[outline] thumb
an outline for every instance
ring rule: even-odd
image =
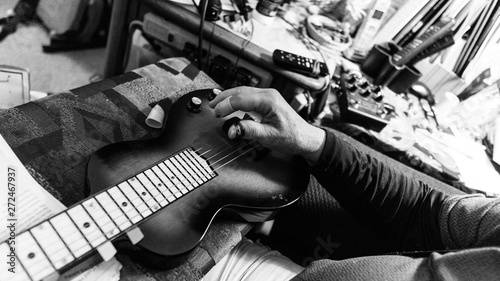
[[[265,133],[264,127],[261,123],[251,120],[242,120],[239,122],[244,131],[242,137],[249,139],[256,140],[260,140],[264,137]]]
[[[264,134],[264,130],[263,125],[255,121],[251,120],[239,120],[239,117],[238,120],[234,120],[227,130],[227,134],[230,139],[240,138],[244,138],[248,139],[257,140],[261,139]]]

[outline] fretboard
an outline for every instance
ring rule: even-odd
[[[69,267],[80,258],[95,251],[99,251],[105,260],[114,256],[104,253],[112,247],[111,242],[115,238],[136,228],[136,225],[176,200],[210,180],[217,175],[208,162],[197,153],[193,148],[189,147],[181,151],[128,179],[77,204],[32,228],[17,235],[16,240],[16,274],[10,274],[9,281],[20,280],[41,280],[53,275],[58,275],[59,271],[65,267]],[[11,253],[10,245],[8,240],[0,244],[0,253]],[[1,276],[8,276],[9,272],[3,272]]]

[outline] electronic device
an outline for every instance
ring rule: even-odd
[[[203,70],[223,88],[228,88],[234,85],[252,86],[265,88],[270,87],[273,80],[273,75],[268,71],[258,66],[247,61],[228,51],[221,46],[204,41],[203,46],[207,46],[202,50]],[[158,53],[163,57],[176,57],[181,56],[190,60],[194,63],[198,61],[198,36],[173,23],[162,18],[152,13],[149,13],[144,16],[143,27],[143,32],[154,44]]]
[[[409,63],[409,65],[413,65],[418,62],[439,52],[451,46],[455,43],[453,33],[452,31],[449,31],[448,34],[441,38],[436,41],[424,50],[415,56]]]
[[[215,21],[219,19],[219,16],[222,11],[222,5],[220,0],[201,0],[198,9],[201,15],[202,13],[203,15],[203,8],[206,3],[207,6],[205,7],[207,7],[205,12],[204,19],[208,21]]]
[[[340,118],[344,121],[359,125],[368,129],[376,131],[381,131],[395,115],[393,106],[384,102],[384,95],[380,86],[371,84],[368,80],[357,73],[347,72],[340,75],[340,88],[337,92],[340,114]]]
[[[374,44],[373,40],[381,25],[383,21],[385,16],[391,5],[391,0],[375,0],[372,7],[368,12],[364,20],[360,26],[354,38],[351,46],[344,52],[346,56],[350,59],[355,60],[359,60],[363,59]]]
[[[273,62],[279,67],[311,77],[318,77],[328,75],[329,72],[326,64],[313,59],[302,56],[281,50],[277,49],[273,53]]]
[[[455,20],[451,18],[441,18],[437,23],[433,25],[426,31],[421,35],[414,39],[401,50],[394,54],[392,58],[392,63],[397,66],[402,66],[410,62],[418,55],[428,47],[438,40],[446,35],[451,29],[455,25]]]

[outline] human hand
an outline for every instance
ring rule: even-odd
[[[262,145],[271,149],[290,154],[297,154],[314,163],[318,160],[323,148],[325,139],[325,131],[308,123],[294,111],[284,99],[279,92],[273,89],[264,89],[248,87],[238,87],[223,91],[208,104],[214,110],[217,117],[224,117],[236,111],[240,110],[246,112],[255,112],[261,115],[262,119],[260,123],[250,120],[240,120],[239,124],[233,125],[229,128],[228,137],[232,139],[238,137],[242,137],[258,141]]]

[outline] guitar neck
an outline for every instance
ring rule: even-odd
[[[20,234],[14,240],[8,240],[0,244],[0,253],[7,253],[15,252],[16,265],[12,280],[40,280],[57,275],[87,256],[98,251],[105,260],[111,259],[116,251],[110,242],[125,233],[129,234],[135,230],[137,225],[158,211],[217,176],[215,172],[208,162],[191,147],[188,147],[132,177],[77,204],[51,218]]]

